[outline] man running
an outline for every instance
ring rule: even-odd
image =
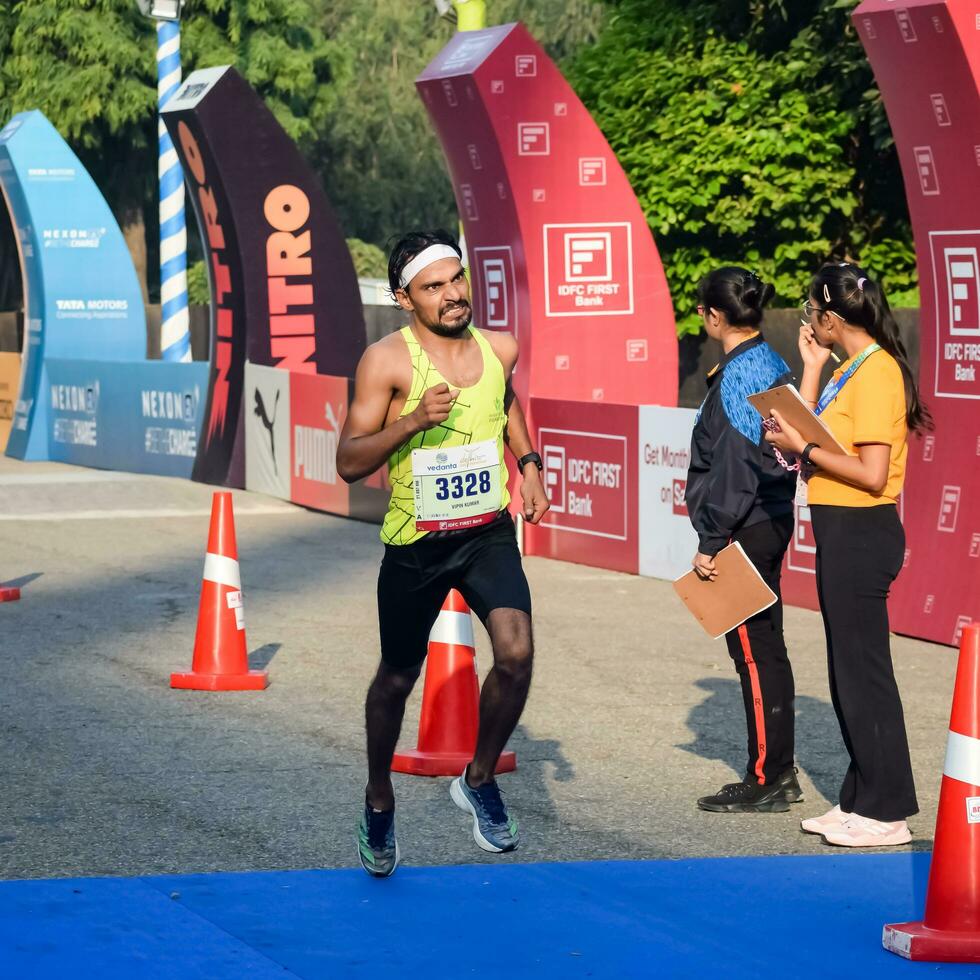
[[[508,815],[494,776],[497,761],[524,708],[531,678],[532,652],[531,602],[510,513],[504,443],[518,460],[525,520],[535,525],[550,507],[540,474],[542,463],[532,447],[523,412],[510,384],[519,349],[513,335],[472,328],[469,289],[456,240],[444,232],[411,232],[397,242],[389,258],[389,284],[396,301],[411,317],[410,325],[368,347],[360,361],[355,378],[355,394],[338,443],[337,471],[348,483],[368,476],[387,460],[392,492],[381,535],[386,548],[378,580],[381,662],[366,699],[368,779],[364,812],[358,827],[361,866],[372,876],[389,877],[399,860],[390,769],[408,697],[420,673],[431,629],[450,589],[457,588],[489,632],[495,660],[481,691],[479,733],[473,761],[451,786],[452,801],[472,815],[475,843],[491,853],[513,851],[519,844],[517,823]]]

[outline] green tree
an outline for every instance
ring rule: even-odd
[[[135,0],[21,0],[0,13],[0,114],[5,120],[18,110],[41,109],[75,150],[109,200],[124,231],[141,275],[157,285],[157,173],[155,33],[153,23],[138,12]],[[315,25],[313,0],[188,0],[181,24],[184,76],[196,68],[233,63],[260,93],[292,138],[309,143],[322,124],[329,71],[323,35]]]
[[[356,272],[359,277],[387,279],[387,257],[383,250],[373,244],[354,238],[348,238],[347,242]]]
[[[327,94],[330,102],[329,121],[312,155],[346,233],[383,247],[391,234],[414,226],[457,226],[456,210],[440,144],[415,89],[414,79],[451,39],[454,27],[438,16],[433,0],[380,4],[375,0],[350,0],[344,4],[321,0],[323,32],[329,37],[329,58],[334,78]],[[488,23],[497,24],[522,19],[554,57],[562,57],[598,36],[603,5],[595,0],[488,0]]]
[[[729,263],[745,264],[775,283],[779,299],[788,306],[799,302],[813,269],[830,258],[861,260],[884,278],[898,301],[914,297],[915,266],[900,171],[872,73],[847,17],[855,2],[785,4],[779,0],[621,0],[614,8],[598,45],[581,51],[570,67],[571,80],[599,123],[628,174],[658,240],[682,329],[698,330],[699,320],[692,313],[697,282],[712,266]]]
[[[13,6],[13,30],[7,35],[7,57],[0,56],[3,118],[25,109],[41,109],[70,144],[110,200],[125,235],[141,277],[145,282],[146,248],[143,214],[149,183],[145,174],[155,166],[154,71],[148,26],[133,4],[120,0],[22,0]]]

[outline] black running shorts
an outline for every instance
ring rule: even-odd
[[[512,517],[505,509],[498,518],[485,526],[437,535],[429,534],[413,544],[400,546],[386,545],[378,580],[378,602],[382,660],[394,669],[411,669],[421,664],[427,653],[428,637],[450,589],[457,589],[485,626],[490,612],[499,608],[517,609],[531,615],[530,592],[521,561]]]

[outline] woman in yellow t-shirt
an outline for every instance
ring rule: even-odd
[[[931,426],[883,289],[857,265],[825,265],[811,282],[799,343],[805,369],[799,391],[851,455],[843,456],[810,445],[774,411],[779,430],[765,437],[778,448],[800,456],[815,541],[818,595],[827,638],[830,690],[850,763],[841,788],[839,804],[823,816],[802,821],[804,831],[821,834],[828,843],[851,847],[901,845],[912,839],[905,819],[918,811],[902,707],[890,654],[887,600],[890,587],[904,563],[905,537],[896,506],[903,484],[908,450],[907,433]],[[836,344],[848,355],[821,394],[818,378]]]

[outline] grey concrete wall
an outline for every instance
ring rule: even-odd
[[[372,343],[389,333],[398,329],[408,321],[404,312],[394,306],[365,306],[364,311],[368,344]],[[207,306],[191,305],[190,310],[190,317],[192,352],[193,360],[206,360],[209,356],[209,311]],[[153,360],[160,357],[160,329],[161,311],[159,305],[147,306],[147,356]]]
[[[389,306],[365,306],[364,311],[368,344],[374,343],[382,337],[399,329],[408,323],[408,315],[399,307],[393,304]]]
[[[697,336],[684,336],[679,343],[679,404],[683,407],[698,407],[706,394],[706,374],[720,360],[721,345],[702,334]],[[797,344],[800,316],[796,310],[773,310],[768,313],[763,329],[767,340],[784,358],[798,377],[802,370]],[[364,307],[368,344],[372,343],[403,326],[407,321],[406,313],[396,306],[369,305]],[[190,310],[192,353],[194,360],[207,360],[210,354],[209,319],[208,306],[191,305]],[[918,370],[919,352],[919,311],[914,308],[894,311],[914,368]],[[23,333],[22,314],[18,312],[0,312],[0,351],[21,351]],[[147,306],[147,358],[158,359],[160,355],[159,333],[161,313],[159,305]]]

